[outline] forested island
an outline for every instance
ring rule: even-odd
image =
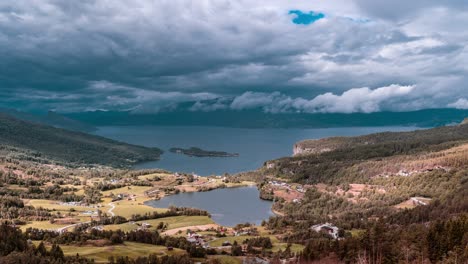
[[[188,156],[195,157],[237,157],[240,155],[237,153],[230,153],[222,151],[212,151],[204,150],[196,147],[192,147],[187,149],[181,148],[171,148],[169,151],[173,153],[183,154]]]

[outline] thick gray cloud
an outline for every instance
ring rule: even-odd
[[[199,101],[190,110],[195,111],[207,111],[261,107],[266,111],[341,112],[364,112],[441,107],[458,107],[455,103],[468,91],[468,34],[464,28],[468,21],[468,9],[463,0],[443,1],[396,1],[338,0],[296,1],[264,0],[257,1],[237,0],[159,0],[114,1],[98,0],[69,1],[61,0],[8,0],[0,2],[0,105],[25,109],[55,109],[61,111],[78,111],[98,109],[129,109],[148,112],[170,109],[185,101]],[[325,13],[325,18],[308,25],[293,24],[294,14],[289,14],[290,9]]]
[[[420,15],[420,12],[425,12],[432,8],[454,9],[451,11],[463,10],[467,10],[468,6],[467,2],[463,0],[413,0],[409,1],[405,0],[394,0],[390,1],[376,0],[355,0],[358,7],[367,14],[374,17],[379,18],[395,20],[403,20],[401,19],[410,20],[415,18],[413,17]]]

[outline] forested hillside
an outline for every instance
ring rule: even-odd
[[[445,150],[462,144],[468,142],[468,124],[461,124],[461,125],[442,127],[432,129],[409,132],[392,132],[380,133],[357,137],[344,137],[305,141],[296,144],[295,149],[302,149],[302,154],[292,157],[288,157],[268,162],[269,166],[268,172],[276,175],[282,177],[290,178],[297,182],[308,183],[317,183],[321,182],[332,183],[337,181],[342,182],[347,179],[354,180],[360,176],[367,178],[368,174],[363,175],[359,173],[350,173],[349,169],[358,164],[364,161],[371,161],[394,156],[405,155],[412,155],[409,157],[415,157],[415,155]]]
[[[107,165],[119,167],[125,167],[137,162],[158,159],[162,151],[156,148],[148,148],[140,146],[132,145],[100,137],[78,132],[74,132],[66,130],[19,120],[10,116],[4,114],[0,114],[0,147],[3,149],[8,148],[11,153],[11,148],[15,148],[35,158],[49,159],[64,162],[76,164],[94,164]]]
[[[299,190],[306,190],[302,195],[292,187],[287,192],[296,194],[298,199],[292,202],[277,197],[274,207],[285,215],[272,218],[265,225],[272,230],[290,232],[283,239],[289,243],[304,243],[306,247],[302,254],[303,260],[331,263],[466,263],[468,256],[468,126],[464,123],[459,125],[411,132],[374,134],[360,137],[336,138],[300,142],[295,146],[303,152],[296,156],[267,162],[259,172],[269,180],[260,185],[263,194],[282,195],[278,190],[272,192],[271,180],[290,182],[291,186],[300,186]],[[341,240],[333,240],[329,236],[315,232],[310,227],[320,223],[331,223],[340,229]]]

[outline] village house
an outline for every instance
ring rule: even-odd
[[[413,197],[412,196],[411,201],[416,205],[420,205],[427,206],[428,204],[428,203],[422,200],[425,198]]]
[[[143,222],[142,225],[143,228],[151,228],[152,226],[152,225],[146,222]]]
[[[104,230],[104,227],[101,225],[92,227],[91,226],[91,230],[95,230],[102,231]]]
[[[312,226],[311,229],[317,232],[324,232],[331,236],[334,239],[339,239],[339,228],[329,223],[324,223],[326,224],[320,224]]]
[[[205,247],[209,247],[208,246],[203,239],[203,235],[198,234],[194,232],[189,231],[187,235],[187,241],[191,243]]]

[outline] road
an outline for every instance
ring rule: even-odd
[[[80,225],[87,224],[91,223],[91,221],[86,221],[88,222],[82,222],[70,225],[60,228],[56,229],[57,232],[61,233],[67,230],[67,229],[75,227]]]
[[[107,204],[111,207],[107,212],[112,216],[115,216],[115,213],[113,211],[115,208],[115,204],[111,202],[112,203]]]

